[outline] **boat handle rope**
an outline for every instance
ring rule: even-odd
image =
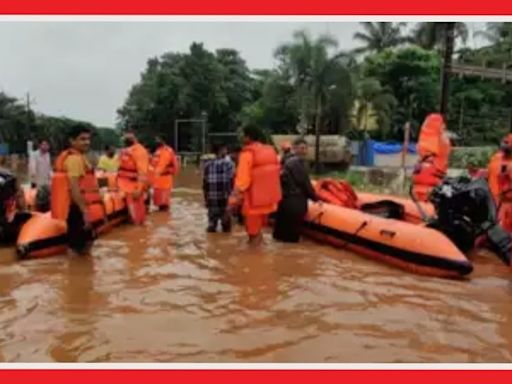
[[[413,184],[411,184],[409,190],[409,194],[412,200],[416,206],[424,222],[427,223],[431,220],[427,214],[425,212],[422,207],[420,203],[416,198],[416,197],[413,192]]]
[[[322,209],[320,212],[313,217],[311,221],[318,224],[321,224],[321,219],[325,212]]]
[[[370,223],[366,220],[364,220],[352,235],[352,236],[356,236]],[[344,244],[340,247],[340,249],[344,249],[350,244],[351,240],[349,239],[350,240],[346,240]]]

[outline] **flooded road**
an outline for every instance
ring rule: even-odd
[[[512,362],[512,272],[488,255],[476,255],[474,274],[466,281],[452,281],[413,275],[358,256],[306,240],[298,245],[275,244],[267,234],[265,245],[259,250],[250,250],[245,243],[245,235],[239,227],[231,234],[206,234],[206,215],[197,175],[189,171],[181,176],[174,194],[172,213],[153,213],[145,227],[122,226],[98,240],[89,258],[66,256],[17,263],[7,249],[0,250],[0,361],[35,362],[55,361],[68,362],[126,361],[197,362]]]

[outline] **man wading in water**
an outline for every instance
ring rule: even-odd
[[[231,221],[230,216],[226,210],[229,197],[232,191],[234,172],[234,164],[231,160],[226,158],[227,152],[227,148],[223,146],[214,145],[213,150],[216,155],[216,159],[208,161],[204,167],[203,188],[205,203],[208,210],[208,232],[216,232],[219,220],[225,233],[231,231]]]
[[[293,148],[293,152],[285,158],[281,175],[281,183],[283,196],[278,208],[273,235],[274,239],[285,242],[290,242],[295,243],[299,241],[303,221],[307,211],[307,203],[309,199],[316,201],[318,200],[305,167],[304,160],[307,154],[308,148],[306,141],[303,139],[297,139],[294,143]]]
[[[280,170],[280,163],[276,152],[273,147],[262,143],[262,131],[254,125],[246,125],[243,129],[243,140],[244,146],[241,151],[237,167],[234,188],[228,202],[231,213],[241,206],[246,230],[251,245],[259,245],[263,240],[262,230],[266,223],[268,215],[276,211],[279,202],[281,198],[281,190],[279,178]]]

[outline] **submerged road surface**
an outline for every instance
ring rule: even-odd
[[[172,213],[153,213],[145,227],[122,226],[98,240],[90,257],[62,256],[16,263],[9,249],[0,249],[0,361],[17,362],[155,361],[170,362],[512,362],[512,271],[487,255],[475,255],[475,271],[466,282],[416,276],[352,254],[306,240],[298,245],[277,244],[267,235],[265,245],[259,250],[250,250],[245,243],[245,235],[239,227],[231,234],[206,234],[206,217],[198,176],[192,170],[181,175],[173,197]]]

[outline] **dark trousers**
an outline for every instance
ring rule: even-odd
[[[216,201],[215,204],[211,203],[208,204],[208,232],[215,232],[220,221],[223,231],[227,232],[231,231],[231,217],[226,211],[227,204],[227,200],[222,202]]]
[[[79,207],[75,204],[71,204],[67,220],[68,232],[68,244],[71,249],[77,253],[82,254],[87,252],[92,244],[95,237],[92,228],[86,228],[85,223],[83,219],[83,215]]]
[[[295,243],[299,242],[303,223],[307,210],[307,200],[301,196],[292,196],[283,198],[280,203],[276,214],[273,235],[274,239],[284,242]]]

